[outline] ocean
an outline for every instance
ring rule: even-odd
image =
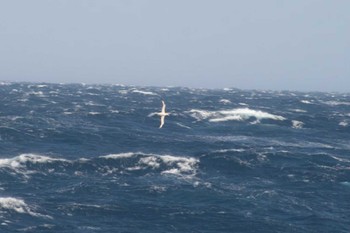
[[[1,82],[0,90],[0,232],[67,232],[71,233],[114,232],[313,232],[350,232],[350,94],[311,92],[241,90],[232,88],[218,89],[196,89],[176,87],[144,87],[117,85],[22,83]],[[155,113],[161,110],[163,99],[171,116],[166,116],[164,126],[159,129],[160,119]]]

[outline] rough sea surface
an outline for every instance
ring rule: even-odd
[[[0,232],[71,232],[75,233],[106,232],[315,232],[350,232],[350,94],[249,91],[234,89],[213,90],[181,88],[159,88],[112,85],[0,83]],[[155,115],[161,108],[161,100],[165,100],[170,116],[166,117],[164,127],[159,129],[159,116]]]

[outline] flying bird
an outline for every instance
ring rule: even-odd
[[[165,116],[170,116],[168,115],[170,114],[165,112],[166,105],[164,101],[162,101],[162,108],[161,112],[160,112],[156,114],[160,116],[160,124],[159,128],[163,128],[162,127],[164,124]]]

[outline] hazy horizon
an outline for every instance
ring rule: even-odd
[[[154,85],[140,85],[126,84],[114,82],[86,82],[88,83],[82,82],[65,82],[43,81],[18,81],[4,80],[0,80],[0,84],[8,84],[19,83],[39,85],[53,84],[54,85],[83,85],[100,86],[104,86],[111,85],[120,86],[149,89],[152,88],[185,88],[189,89],[220,90],[226,90],[224,89],[233,90],[235,89],[243,91],[253,91],[282,92],[286,91],[287,92],[306,93],[304,94],[311,93],[321,93],[338,94],[343,95],[341,94],[346,94],[346,95],[350,94],[350,91],[330,91],[308,90],[300,90],[284,89],[280,89],[246,88],[241,88],[232,86],[222,87],[205,87],[195,86],[195,87],[180,85],[158,85],[160,86]]]
[[[194,0],[190,1],[162,1],[158,0],[140,1],[115,1],[111,0],[97,1],[82,0],[70,1],[66,0],[56,1],[32,0],[0,3],[0,80],[12,82],[41,82],[56,83],[117,84],[140,86],[178,86],[194,88],[228,88],[268,90],[312,91],[348,93],[350,84],[350,67],[347,63],[350,59],[350,33],[348,29],[350,2],[343,0],[332,1],[314,0],[283,2],[275,0],[259,1],[233,1],[223,0],[215,2]]]

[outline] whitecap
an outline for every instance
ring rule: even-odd
[[[26,94],[30,95],[34,95],[38,97],[46,97],[44,93],[41,91],[39,91],[35,92],[37,91],[33,91]]]
[[[198,160],[194,158],[189,157],[179,157],[167,155],[162,155],[164,156],[160,156],[160,158],[165,164],[170,165],[174,165],[174,163],[177,167],[178,168],[173,168],[177,170],[177,174],[180,174],[184,172],[186,173],[191,172],[195,172],[194,167],[198,162]],[[166,171],[162,172],[164,173],[168,172]]]
[[[165,192],[167,189],[165,186],[153,185],[150,187],[150,191],[153,192],[162,193],[160,192]]]
[[[191,127],[184,125],[180,123],[176,123],[177,125],[183,128],[190,129],[191,129]]]
[[[116,83],[117,84],[112,84],[112,86],[119,87],[125,87],[125,85],[124,84]]]
[[[160,167],[160,163],[159,163],[157,158],[152,156],[148,157],[142,158],[139,160],[139,163],[144,164],[154,169],[158,168]]]
[[[128,152],[130,153],[123,153],[115,154],[111,154],[103,156],[100,156],[100,158],[113,159],[131,158],[131,157],[135,156],[135,153]]]
[[[8,118],[12,121],[16,121],[18,119],[24,119],[24,117],[20,116],[12,116]]]
[[[120,90],[117,92],[123,95],[129,94],[128,93],[128,91],[126,90]]]
[[[87,106],[101,106],[99,107],[104,106],[106,105],[96,103],[92,101],[87,101],[89,102],[83,103]]]
[[[348,126],[348,122],[344,121],[343,121],[339,123],[339,125],[344,127]]]
[[[225,149],[215,150],[214,153],[220,153],[235,152],[244,152],[247,150],[243,149],[239,148],[241,149]]]
[[[342,182],[339,183],[345,186],[350,187],[350,182],[348,181],[344,181]]]
[[[292,109],[290,110],[296,112],[301,113],[305,113],[308,111],[301,109]]]
[[[346,163],[350,163],[350,160],[343,158],[338,157],[334,155],[328,154],[327,153],[328,156],[338,161]]]
[[[99,96],[101,94],[93,93],[87,93],[87,95],[94,96]]]
[[[40,85],[36,85],[36,87],[40,88],[44,88],[49,86],[42,84],[38,84]]]
[[[313,103],[307,100],[302,100],[299,102],[306,104],[311,104]]]
[[[27,167],[27,163],[36,164],[41,164],[57,162],[57,161],[62,162],[69,162],[68,160],[62,159],[53,158],[46,156],[31,154],[21,154],[21,155],[11,158],[1,158],[0,161],[0,168],[7,168],[13,170],[15,173],[20,174],[27,178],[28,178],[27,175],[33,173],[33,171],[28,170]]]
[[[139,162],[140,165],[145,165],[150,168],[155,169],[160,168],[161,164],[165,165],[165,170],[160,173],[162,174],[170,174],[182,176],[191,176],[195,175],[197,170],[196,167],[199,161],[200,160],[190,157],[175,156],[169,155],[147,155],[147,156],[140,159]]]
[[[15,168],[23,166],[27,163],[29,163],[27,162],[35,164],[38,163],[50,163],[58,161],[65,162],[69,161],[68,160],[62,159],[53,158],[46,156],[39,155],[33,154],[22,154],[13,158],[4,158],[0,159],[0,168],[3,167],[10,167]]]
[[[6,209],[4,210],[14,211],[18,213],[24,214],[28,214],[32,216],[38,217],[49,218],[51,219],[52,217],[47,215],[43,215],[39,213],[34,212],[31,207],[22,200],[22,199],[10,197],[0,197],[0,209]]]
[[[230,100],[226,99],[220,99],[219,102],[224,104],[228,104],[232,103]]]
[[[304,128],[303,127],[304,123],[300,121],[294,120],[292,120],[292,127],[296,129]]]
[[[102,113],[98,112],[90,112],[87,114],[92,115],[100,115]]]
[[[156,93],[147,91],[143,91],[135,89],[131,92],[136,93],[137,93],[145,95],[158,95]]]
[[[340,106],[338,105],[350,106],[350,102],[338,101],[326,101],[322,103],[324,103],[324,104],[332,106]]]
[[[254,110],[247,108],[239,108],[237,109],[228,110],[214,111],[209,111],[193,109],[189,111],[191,114],[191,116],[198,120],[208,119],[211,122],[219,122],[228,121],[232,120],[239,121],[247,120],[251,118],[255,118],[260,121],[262,119],[266,119],[279,120],[281,121],[286,119],[284,117],[272,114],[258,110]]]

